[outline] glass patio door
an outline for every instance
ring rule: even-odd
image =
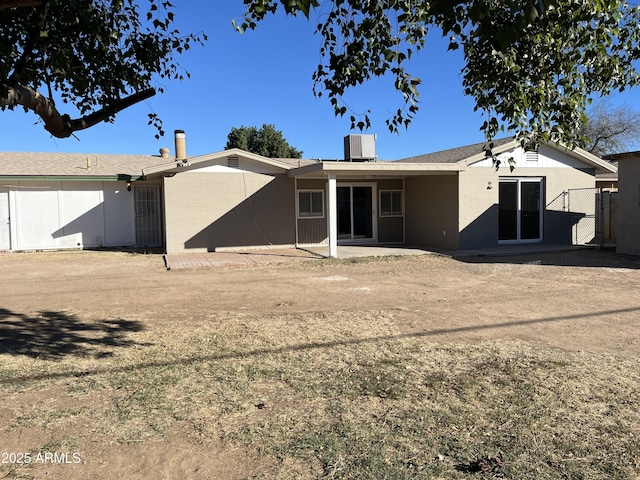
[[[499,181],[499,242],[538,242],[542,240],[542,178],[506,178]]]
[[[337,186],[338,241],[353,241],[370,240],[374,239],[373,210],[373,186]]]

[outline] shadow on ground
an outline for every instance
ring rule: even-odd
[[[612,250],[581,249],[576,250],[557,252],[537,252],[509,255],[475,255],[455,257],[458,260],[467,263],[490,263],[548,265],[561,266],[623,268],[630,269],[640,269],[640,256],[636,256],[619,254]]]
[[[127,333],[143,331],[144,327],[140,321],[120,319],[113,319],[85,322],[72,315],[58,311],[42,311],[31,316],[0,308],[0,354],[20,355],[49,360],[59,360],[67,356],[103,358],[113,355],[113,349],[131,347],[139,343],[127,338]]]
[[[529,319],[518,321],[509,321],[487,324],[435,329],[400,334],[384,335],[344,340],[324,341],[317,341],[286,346],[276,346],[242,351],[222,352],[206,355],[190,356],[186,358],[158,361],[140,362],[133,365],[120,366],[116,367],[110,366],[75,372],[63,372],[18,376],[6,379],[0,379],[0,384],[8,384],[29,381],[77,376],[95,375],[105,373],[114,373],[133,370],[181,365],[189,365],[200,362],[210,362],[233,359],[244,359],[264,355],[278,355],[290,352],[319,350],[341,346],[352,346],[370,343],[386,342],[406,338],[426,338],[468,331],[478,331],[557,322],[571,320],[581,320],[591,317],[613,316],[623,314],[637,314],[640,310],[639,306],[634,307],[601,311],[589,311],[568,315],[557,316]],[[140,345],[151,345],[125,341],[121,346]],[[0,330],[0,335],[4,335],[4,330]],[[0,347],[0,353],[6,350]]]

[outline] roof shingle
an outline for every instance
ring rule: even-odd
[[[157,156],[133,155],[56,153],[20,152],[0,152],[0,176],[96,176],[141,175],[143,169],[160,164],[166,163],[167,159]]]
[[[488,144],[488,142],[474,144],[450,149],[397,160],[397,162],[412,163],[456,163],[483,152]],[[507,137],[509,138],[498,139],[493,141],[494,148],[501,146],[513,141],[514,137]]]

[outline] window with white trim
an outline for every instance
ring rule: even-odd
[[[298,218],[320,218],[324,217],[324,190],[298,190]]]
[[[402,190],[380,190],[380,217],[395,217],[403,215],[403,205]]]

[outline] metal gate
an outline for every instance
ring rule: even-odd
[[[604,247],[604,237],[603,233],[604,227],[603,204],[602,198],[603,196],[601,188],[583,188],[581,189],[569,189],[567,193],[567,207],[571,239],[572,245],[587,245]]]
[[[617,220],[618,198],[618,191],[604,190],[601,194],[601,202],[599,210],[602,214],[603,240],[604,247],[613,247],[617,245]]]
[[[161,245],[161,223],[159,193],[159,187],[153,186],[134,186],[135,216],[136,245],[140,246],[157,246]]]

